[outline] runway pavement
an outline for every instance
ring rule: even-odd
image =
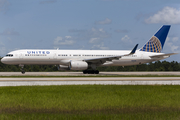
[[[27,72],[24,74],[23,74],[20,72],[0,72],[0,76],[98,76],[95,74],[84,74],[81,72]],[[180,75],[180,72],[99,72],[101,73],[97,75]]]
[[[0,78],[0,86],[23,86],[42,85],[83,85],[88,84],[92,85],[96,84],[107,85],[180,85],[180,77],[75,77],[71,78],[65,77],[61,78],[62,77],[58,78]]]
[[[1,77],[0,80],[0,86],[23,86],[42,85],[78,85],[91,84],[89,85],[98,84],[107,85],[111,84],[116,85],[180,85],[180,77],[99,77],[108,75],[106,76],[129,75],[180,75],[180,72],[102,72],[98,75],[94,74],[85,74],[85,75],[81,72],[26,72],[26,74],[22,74],[19,72],[0,72],[0,76],[9,76],[9,78],[5,78]],[[48,77],[50,76],[68,76],[66,77]],[[18,76],[34,76],[32,77],[27,77],[23,78]],[[69,76],[78,76],[76,77],[67,77]],[[16,76],[11,78],[10,76]],[[39,76],[45,76],[43,77],[37,77]],[[80,76],[82,77],[77,77]],[[89,76],[91,77],[86,77]],[[97,77],[92,77],[95,76]]]

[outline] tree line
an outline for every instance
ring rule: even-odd
[[[137,65],[129,66],[123,66],[125,67],[119,66],[115,66],[103,67],[99,67],[98,70],[103,71],[180,71],[180,63],[173,61],[172,62],[164,61],[160,62],[162,61],[155,61],[157,62],[153,62],[146,64]]]
[[[180,71],[180,63],[179,63],[176,61],[169,62],[167,61],[156,61],[151,63],[138,65],[128,66],[123,66],[125,67],[119,66],[110,66],[106,67],[106,66],[96,68],[100,71]],[[47,72],[58,71],[57,67],[54,65],[25,65],[24,68],[26,72]],[[0,72],[16,72],[20,71],[20,67],[17,65],[7,65],[0,62]]]

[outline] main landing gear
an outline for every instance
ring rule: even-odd
[[[86,74],[99,74],[99,71],[97,70],[84,70],[83,73]]]
[[[22,68],[20,69],[22,74],[25,74],[24,65],[20,65],[18,66]]]

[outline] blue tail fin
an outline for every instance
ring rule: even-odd
[[[162,50],[167,36],[170,28],[170,25],[163,25],[157,33],[140,49],[140,51],[153,52],[160,53]]]

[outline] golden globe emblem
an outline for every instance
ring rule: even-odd
[[[148,52],[153,52],[160,53],[162,49],[162,47],[161,43],[157,37],[153,36],[148,42],[149,43],[145,43],[147,44],[140,50]]]

